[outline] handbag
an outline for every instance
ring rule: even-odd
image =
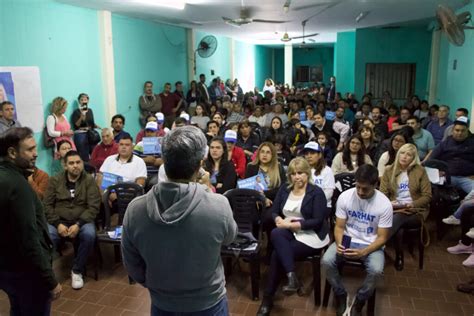
[[[55,146],[54,137],[51,137],[48,132],[47,126],[45,126],[43,130],[43,143],[45,148],[52,148]],[[55,119],[55,125],[56,123],[56,119],[53,114],[54,121]]]
[[[90,128],[87,132],[88,141],[89,145],[93,146],[98,144],[101,140],[99,133],[94,129],[92,128]]]
[[[461,200],[460,195],[456,188],[454,186],[450,185],[445,185],[438,188],[438,192],[437,192],[439,197],[442,202],[446,203],[446,205],[453,205],[459,203]]]

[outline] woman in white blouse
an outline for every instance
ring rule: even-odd
[[[311,176],[311,167],[303,157],[297,157],[290,162],[288,169],[289,185],[282,185],[272,206],[272,215],[277,228],[272,231],[271,238],[274,248],[271,260],[269,278],[264,294],[263,300],[257,315],[269,315],[273,305],[273,297],[276,291],[283,271],[287,276],[289,282],[282,287],[284,295],[290,295],[300,291],[301,285],[295,275],[295,261],[319,253],[329,242],[328,230],[329,231],[327,218],[329,214],[325,195],[322,189],[312,183]]]
[[[372,161],[370,157],[365,153],[365,149],[363,144],[363,140],[359,134],[356,134],[351,136],[344,147],[343,151],[338,153],[334,158],[331,167],[334,175],[342,173],[355,173],[360,166],[364,164],[368,164],[372,165]]]

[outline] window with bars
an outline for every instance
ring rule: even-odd
[[[367,63],[366,66],[365,93],[371,92],[376,100],[377,99],[383,98],[384,91],[389,91],[393,99],[405,99],[413,95],[415,90],[416,68],[416,64],[412,63]]]

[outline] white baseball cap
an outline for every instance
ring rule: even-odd
[[[234,142],[234,144],[237,140],[237,133],[234,131],[232,130],[228,130],[225,132],[224,139],[227,142]]]
[[[309,150],[317,152],[321,152],[321,148],[319,144],[316,142],[312,141],[307,143],[306,143],[303,149],[303,152],[309,151]]]
[[[158,130],[158,126],[157,122],[148,122],[145,127],[145,130],[149,130],[156,131]]]
[[[180,115],[181,118],[183,118],[188,122],[189,122],[190,118],[189,114],[185,112],[182,112]]]
[[[164,121],[164,114],[160,112],[157,112],[155,115],[157,119],[157,120],[159,123],[163,123]]]

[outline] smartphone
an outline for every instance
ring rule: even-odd
[[[349,249],[351,244],[351,237],[346,235],[343,235],[342,241],[342,245],[345,249]]]

